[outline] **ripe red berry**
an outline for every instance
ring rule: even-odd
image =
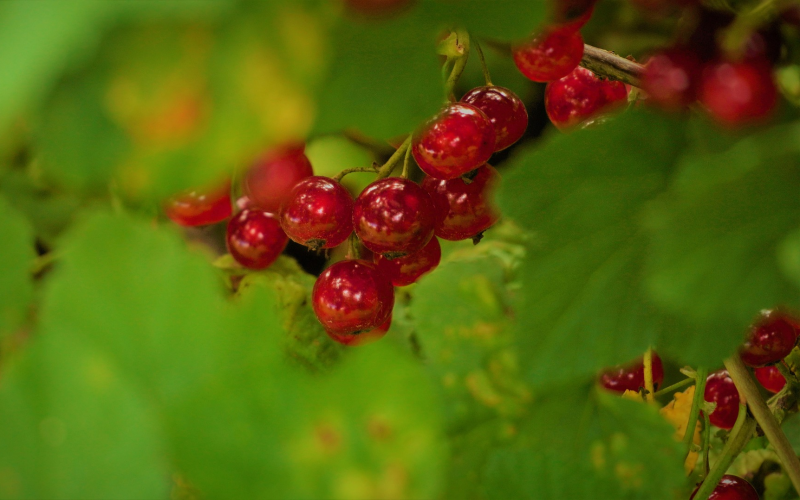
[[[758,494],[754,487],[747,481],[737,476],[727,474],[722,476],[721,480],[709,496],[707,500],[759,500]],[[694,499],[695,495],[699,488],[698,485],[691,495],[690,500]]]
[[[775,393],[781,392],[786,383],[786,379],[781,373],[777,366],[773,365],[773,366],[762,367],[754,369],[754,374],[756,378],[766,390]]]
[[[247,209],[240,212],[230,220],[227,229],[227,245],[229,251],[236,261],[247,268],[256,269],[263,269],[273,263],[282,252],[286,246],[288,239],[281,227],[278,219],[275,215],[259,209]]]
[[[710,374],[707,378],[704,394],[704,401],[716,403],[716,408],[709,416],[710,423],[722,429],[730,430],[734,425],[738,415],[740,399],[738,391],[726,370],[723,370]]]
[[[217,223],[229,217],[232,212],[230,193],[230,181],[226,181],[223,185],[211,190],[194,190],[180,194],[168,200],[165,206],[165,214],[176,223],[183,226],[197,226]]]
[[[601,385],[607,389],[622,393],[628,390],[636,391],[645,386],[643,358],[639,358],[634,362],[625,366],[619,366],[605,371],[601,373],[600,380]],[[653,352],[652,361],[652,369],[654,386],[658,386],[663,382],[664,376],[663,364],[659,356]]]
[[[648,94],[648,102],[656,105],[664,109],[673,111],[682,109],[696,100],[696,91],[701,72],[700,60],[695,53],[683,48],[672,48],[654,55],[647,62],[642,79],[642,87]]]
[[[628,91],[624,84],[620,82],[600,79],[591,71],[582,67],[577,67],[572,73],[556,81],[548,83],[545,92],[545,105],[546,111],[552,123],[560,130],[565,130],[598,115],[623,105],[627,102]]]
[[[449,180],[442,180],[426,177],[422,183],[423,189],[428,192],[435,206],[436,216],[435,235],[446,240],[455,241],[477,237],[498,221],[499,216],[494,205],[494,193],[500,180],[498,173],[491,165],[485,164],[476,171],[475,175],[469,182],[461,178]]]
[[[283,202],[288,196],[292,189],[300,180],[313,175],[313,170],[309,160],[304,153],[305,144],[287,144],[268,151],[250,168],[245,177],[245,189],[253,203],[262,209],[277,214]]]
[[[763,60],[755,61],[728,62],[724,61],[713,63],[704,70],[700,90],[699,99],[715,120],[724,125],[734,126],[764,118],[770,113],[777,101],[777,90],[774,82],[770,65]]]
[[[513,58],[517,67],[524,76],[536,82],[547,82],[559,79],[567,75],[577,67],[581,60],[584,50],[583,40],[580,33],[570,27],[556,27],[545,31],[524,44],[512,47]]]
[[[752,367],[758,367],[776,363],[789,354],[793,348],[797,340],[798,333],[782,312],[774,311],[767,311],[762,313],[761,317],[751,328],[747,339],[742,347],[740,354],[744,363]]]
[[[280,213],[281,226],[291,239],[314,250],[325,248],[332,248],[344,242],[352,232],[353,199],[349,192],[339,183],[327,177],[313,176],[301,181],[294,187],[288,199],[283,203]]]
[[[481,110],[488,117],[494,128],[496,137],[495,151],[499,151],[508,147],[518,141],[527,129],[528,117],[524,104],[518,96],[506,88],[495,86],[481,86],[473,89],[462,97],[461,102],[470,104]]]
[[[451,103],[414,133],[411,147],[413,156],[420,168],[427,174],[436,178],[449,179],[458,177],[486,162],[495,150],[496,137],[495,130],[489,118],[479,109],[471,104],[461,103]]]
[[[365,188],[355,201],[353,212],[353,226],[356,233],[367,248],[376,253],[382,254],[390,258],[397,258],[416,252],[426,245],[433,235],[436,218],[433,203],[429,195],[419,185],[407,179],[396,177],[377,180]]]
[[[329,334],[340,335],[356,335],[361,334],[381,325],[390,317],[394,303],[394,290],[389,280],[379,272],[375,263],[359,260],[345,260],[333,264],[320,275],[312,289],[312,306],[317,317]]]
[[[441,258],[441,248],[437,238],[433,236],[428,243],[420,250],[406,256],[390,260],[378,254],[374,255],[374,260],[377,265],[379,270],[391,281],[394,286],[406,286],[415,282],[424,275],[436,268],[440,262]]]
[[[392,317],[391,314],[384,323],[365,332],[357,334],[337,334],[326,330],[326,332],[331,339],[341,344],[353,347],[356,346],[365,345],[376,341],[385,336],[391,325]]]

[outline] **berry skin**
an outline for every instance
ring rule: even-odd
[[[365,332],[357,334],[336,334],[326,330],[326,332],[331,339],[341,344],[353,347],[372,343],[382,338],[388,331],[391,325],[392,318],[391,314],[384,323]]]
[[[568,27],[558,27],[544,32],[525,43],[511,48],[516,66],[525,77],[537,82],[547,82],[556,80],[567,75],[577,67],[583,55],[584,47],[583,40],[579,32]]]
[[[353,229],[366,247],[375,253],[382,254],[389,258],[399,258],[416,252],[426,245],[433,235],[436,218],[434,205],[429,195],[419,185],[407,179],[396,177],[377,180],[365,188],[355,201],[353,212]]]
[[[226,181],[223,185],[216,189],[210,190],[194,190],[180,194],[168,200],[164,207],[167,217],[179,225],[190,227],[217,223],[231,216],[232,211],[230,195],[230,181]]]
[[[352,232],[353,199],[349,192],[339,183],[329,178],[320,176],[313,176],[302,180],[293,188],[290,196],[281,206],[280,219],[282,228],[291,239],[316,251],[323,248],[332,248],[344,242]]]
[[[378,254],[374,255],[374,260],[380,272],[390,280],[394,286],[406,286],[416,282],[420,278],[437,267],[441,259],[441,248],[437,238],[433,236],[428,243],[419,251],[406,256],[390,260]]]
[[[288,239],[281,227],[278,219],[275,215],[259,209],[245,209],[230,220],[227,229],[227,245],[229,251],[236,261],[245,267],[252,269],[264,269],[274,262],[286,246]]]
[[[709,415],[709,419],[712,424],[720,428],[728,430],[732,429],[738,416],[740,399],[738,391],[726,370],[723,370],[710,374],[707,378],[704,394],[705,401],[709,402],[713,402],[717,404],[715,410]]]
[[[623,105],[627,100],[628,91],[623,83],[609,80],[602,80],[589,70],[578,66],[572,73],[556,81],[548,83],[545,92],[545,106],[548,116],[553,124],[560,130],[566,130],[599,114]]]
[[[516,94],[506,88],[495,86],[482,86],[472,90],[462,97],[461,102],[470,104],[481,110],[488,117],[494,128],[496,137],[495,151],[503,150],[518,141],[526,130],[528,122],[528,115],[523,102]]]
[[[701,72],[701,64],[699,58],[692,52],[686,49],[673,48],[652,56],[646,64],[642,80],[643,89],[647,92],[649,97],[648,102],[653,104],[663,109],[672,111],[681,110],[696,100],[696,90]]]
[[[304,153],[305,145],[301,144],[288,144],[280,146],[268,151],[250,168],[245,177],[245,190],[254,204],[264,210],[277,214],[283,202],[289,195],[292,189],[300,180],[313,175],[313,170],[309,160]]]
[[[414,159],[422,170],[430,176],[442,179],[450,179],[458,177],[476,168],[487,161],[495,150],[496,136],[494,127],[488,117],[479,109],[471,104],[461,103],[452,103],[447,106],[414,133],[411,146]]]
[[[636,391],[645,386],[643,358],[639,358],[634,362],[623,367],[617,367],[604,371],[600,377],[600,382],[603,387],[613,391],[622,393],[628,390]],[[664,373],[662,361],[658,355],[653,352],[652,361],[653,382],[656,387],[662,383],[664,378]]]
[[[798,333],[784,315],[776,311],[768,311],[763,313],[758,322],[752,326],[747,339],[742,347],[740,354],[744,363],[752,367],[760,367],[776,363],[789,354],[793,348],[797,340]]]
[[[463,178],[448,180],[442,180],[426,177],[422,183],[423,190],[427,191],[433,201],[437,216],[434,234],[438,237],[450,241],[455,241],[477,237],[484,231],[496,223],[499,217],[493,202],[494,198],[494,192],[500,180],[499,174],[491,165],[485,164],[477,170],[475,175],[468,184]]]
[[[780,392],[786,384],[786,380],[777,367],[773,365],[754,369],[754,374],[756,378],[767,391],[774,393]]]
[[[746,480],[737,476],[727,474],[722,476],[721,480],[709,496],[707,500],[759,500],[758,494],[754,487]],[[698,485],[691,495],[690,500],[694,499],[695,495],[699,488]]]
[[[394,303],[394,290],[389,280],[379,272],[375,264],[362,260],[345,260],[333,264],[320,275],[312,289],[312,306],[318,319],[330,335],[356,335],[364,333],[383,324],[390,317]]]
[[[714,119],[721,124],[732,127],[765,118],[771,111],[777,102],[777,91],[769,64],[763,60],[753,61],[729,62],[722,61],[710,64],[704,71],[701,83],[699,99]]]

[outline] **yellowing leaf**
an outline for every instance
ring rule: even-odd
[[[682,392],[676,392],[673,396],[673,400],[659,411],[676,429],[674,436],[677,441],[682,441],[688,425],[689,414],[691,410],[695,387],[693,386]],[[692,450],[687,457],[684,466],[687,473],[693,469],[698,459],[698,453]],[[693,439],[693,444],[700,445],[701,441],[701,426],[699,420],[696,424]]]

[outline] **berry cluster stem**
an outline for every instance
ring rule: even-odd
[[[460,55],[455,58],[453,63],[453,67],[445,83],[445,96],[447,100],[455,100],[453,96],[453,90],[456,83],[465,69],[469,54],[470,44],[470,37],[466,30],[460,28],[455,30],[456,36],[455,42]]]
[[[637,87],[641,87],[641,78],[645,67],[635,62],[619,56],[611,52],[586,44],[584,45],[584,53],[580,64],[598,75],[612,80],[616,80]]]
[[[483,51],[476,38],[473,42],[480,61],[482,70],[486,85],[489,86],[493,86],[488,68]]]
[[[695,383],[695,378],[686,378],[686,379],[671,385],[665,388],[661,389],[654,394],[655,397],[659,397],[663,395],[674,391],[693,384]]]
[[[652,364],[652,349],[649,347],[644,356],[643,362],[644,368],[644,380],[646,392],[646,401],[651,404],[654,403],[654,388]]]
[[[410,134],[406,139],[397,149],[387,161],[378,169],[376,179],[381,179],[389,176],[397,165],[404,157],[407,149],[409,149],[412,141],[412,137]]]
[[[685,433],[683,439],[683,443],[686,451],[684,456],[688,456],[691,449],[692,442],[701,406],[704,400],[704,396],[706,381],[708,374],[708,369],[703,367],[698,367],[695,373],[695,391]]]
[[[340,183],[343,177],[351,173],[360,172],[375,172],[378,170],[374,167],[356,167],[343,170],[333,177],[333,180]]]

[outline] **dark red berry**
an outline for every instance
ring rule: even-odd
[[[437,267],[441,259],[441,248],[437,238],[433,236],[430,241],[420,250],[412,254],[402,257],[394,259],[387,259],[381,255],[376,254],[374,258],[379,270],[391,281],[394,286],[406,286],[415,282],[424,275],[428,273]]]
[[[248,171],[245,178],[245,189],[253,203],[262,209],[277,214],[283,202],[288,196],[292,189],[300,180],[313,175],[313,170],[309,160],[304,153],[305,146],[301,143],[280,146],[266,152]]]
[[[704,401],[716,403],[716,408],[709,416],[710,423],[722,429],[730,430],[734,425],[738,415],[740,399],[738,391],[726,370],[722,370],[708,375],[704,395]]]
[[[640,388],[645,387],[643,358],[639,358],[634,362],[628,365],[607,370],[602,373],[600,377],[600,382],[603,387],[610,390],[622,393],[628,390],[639,392]],[[663,382],[664,376],[663,364],[659,356],[653,352],[652,361],[652,369],[654,386],[658,386]]]
[[[471,104],[461,103],[451,103],[414,133],[412,145],[412,154],[419,167],[428,175],[442,179],[449,179],[458,177],[486,162],[495,150],[496,137],[494,128],[489,118],[479,109]]]
[[[774,82],[770,65],[765,61],[721,62],[712,63],[703,72],[699,98],[714,119],[723,125],[734,126],[764,118],[770,113],[777,101],[777,90]]]
[[[495,86],[484,86],[475,88],[463,96],[461,101],[472,105],[483,111],[494,127],[496,138],[495,151],[499,151],[508,147],[518,141],[527,129],[528,117],[524,104],[518,96],[506,88]]]
[[[778,62],[781,56],[783,42],[779,23],[773,23],[765,28],[757,31],[753,31],[744,43],[744,58],[751,60],[764,60],[773,65]]]
[[[565,130],[596,116],[603,112],[607,112],[626,103],[628,91],[625,85],[620,82],[600,79],[591,71],[582,67],[577,67],[572,73],[556,81],[548,83],[545,92],[545,105],[546,111],[552,123],[561,130]]]
[[[756,378],[766,390],[775,393],[781,392],[786,383],[786,379],[781,373],[777,366],[773,365],[754,369],[754,374]]]
[[[705,8],[701,8],[693,31],[687,43],[689,50],[697,55],[703,63],[720,57],[719,40],[723,31],[734,21],[735,15],[730,12]]]
[[[390,315],[388,319],[382,324],[362,333],[356,334],[337,334],[326,330],[326,332],[331,339],[341,344],[353,347],[356,346],[365,345],[376,341],[385,336],[391,326],[392,316]]]
[[[332,248],[344,242],[352,232],[353,199],[349,192],[339,183],[327,177],[313,176],[301,181],[294,187],[288,199],[283,203],[280,214],[281,226],[291,239],[314,250],[325,248]]]
[[[570,28],[557,27],[545,31],[526,43],[512,47],[513,57],[517,67],[524,76],[536,82],[547,82],[556,80],[567,75],[577,67],[583,55],[584,45],[580,32]]]
[[[426,177],[422,183],[423,190],[427,191],[433,201],[436,211],[435,235],[443,239],[453,241],[474,238],[497,222],[499,215],[494,205],[494,193],[499,183],[500,178],[496,170],[490,164],[485,164],[475,171],[474,177],[469,181],[462,178],[447,180],[442,180]]]
[[[554,13],[553,17],[556,24],[561,28],[574,30],[576,31],[583,27],[590,19],[593,13],[596,0],[554,0],[554,5],[553,7]]]
[[[230,193],[230,181],[226,181],[223,185],[211,190],[194,190],[180,194],[167,201],[164,208],[167,216],[177,224],[190,227],[217,223],[229,217],[232,212]]]
[[[280,225],[279,219],[275,215],[259,209],[246,209],[240,212],[229,221],[227,229],[227,245],[229,251],[236,261],[247,268],[256,269],[264,269],[274,262],[284,249],[289,240]]]
[[[394,303],[394,289],[389,280],[381,274],[374,263],[361,260],[345,260],[333,264],[319,276],[312,290],[312,306],[317,317],[329,334],[340,335],[356,335],[361,334],[381,325],[390,317]]]
[[[727,474],[722,476],[721,480],[709,496],[707,500],[759,500],[758,494],[754,487],[747,481],[737,476]],[[690,500],[694,499],[695,495],[699,488],[698,485],[691,495]]]
[[[355,201],[353,212],[353,226],[356,233],[366,247],[375,253],[383,254],[390,258],[397,258],[416,252],[426,245],[432,236],[436,219],[433,202],[428,194],[419,185],[407,179],[396,177],[377,180],[365,188]]]
[[[699,58],[691,51],[681,48],[673,48],[656,54],[650,58],[646,65],[642,79],[642,87],[648,94],[648,102],[667,110],[673,111],[682,109],[696,100],[696,89],[699,82],[701,71],[701,64]]]
[[[742,347],[740,354],[744,363],[752,367],[758,367],[776,363],[789,354],[793,348],[797,340],[798,333],[782,312],[774,311],[767,311],[762,313],[761,317],[751,328],[747,339]]]

